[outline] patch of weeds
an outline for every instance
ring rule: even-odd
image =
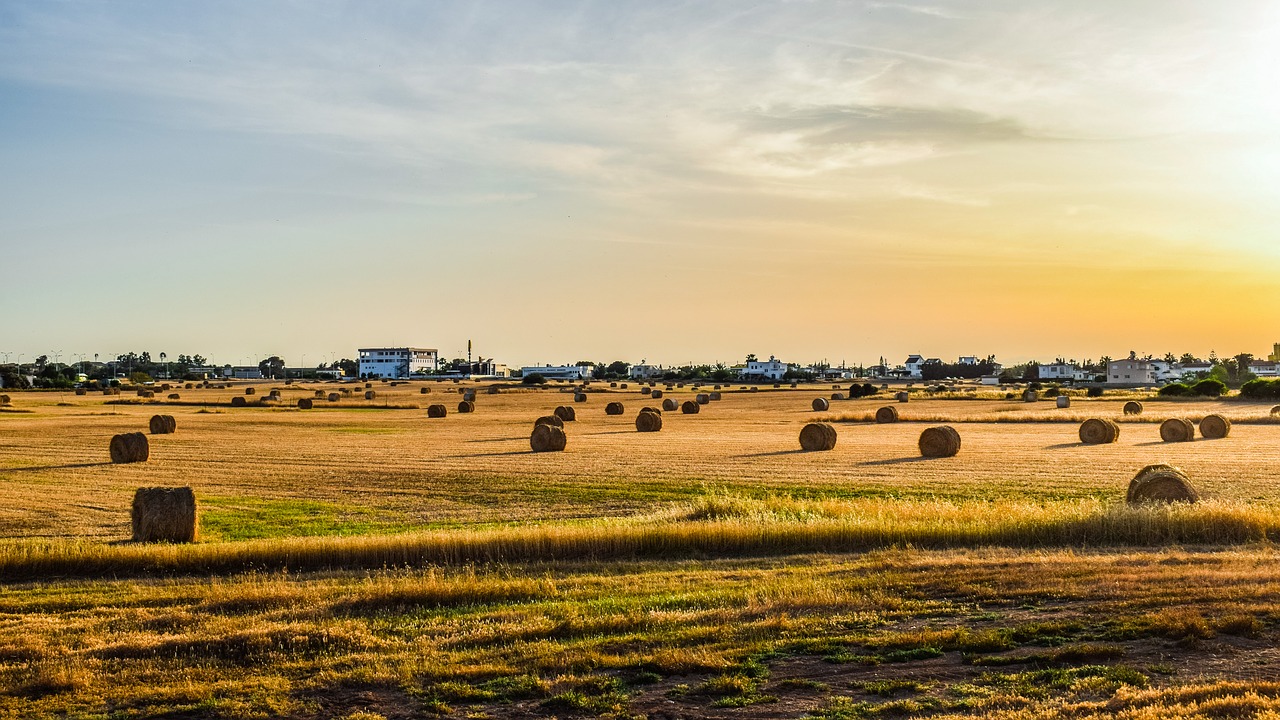
[[[894,651],[883,654],[880,659],[887,663],[896,663],[907,662],[930,659],[940,657],[944,654],[941,649],[933,647],[921,647]]]
[[[975,683],[990,686],[1023,698],[1036,699],[1045,699],[1054,691],[1066,691],[1082,681],[1093,680],[1088,684],[1095,690],[1108,690],[1113,692],[1123,686],[1146,688],[1150,684],[1147,676],[1135,669],[1125,666],[1088,665],[1076,668],[1062,669],[1047,669],[1008,674],[1002,673],[985,673]]]
[[[647,670],[642,670],[635,673],[630,679],[630,683],[634,685],[646,685],[660,682],[663,678],[662,674]]]
[[[986,656],[966,656],[963,660],[965,664],[990,667],[1024,664],[1047,665],[1065,665],[1100,662],[1119,659],[1128,653],[1121,645],[1098,643],[1086,643],[1068,646],[1045,652],[1016,655]]]
[[[1147,667],[1148,672],[1169,676],[1176,674],[1176,669],[1170,664],[1159,663],[1157,664],[1152,664]]]
[[[860,687],[865,693],[887,698],[891,698],[901,694],[925,692],[931,685],[912,680],[878,680],[859,683],[855,685]]]
[[[494,690],[476,687],[464,682],[450,681],[437,684],[430,689],[430,695],[448,701],[472,702],[494,700],[499,696]]]
[[[790,678],[777,682],[776,687],[780,689],[803,691],[815,691],[822,692],[828,690],[829,686],[825,683],[813,680],[801,678]]]
[[[492,692],[495,697],[507,700],[513,700],[545,697],[549,694],[551,686],[547,680],[536,676],[527,675],[501,677],[484,683],[479,687],[484,691]]]
[[[807,717],[817,720],[857,720],[870,717],[874,710],[873,704],[863,701],[855,701],[852,697],[842,696],[836,696],[829,699],[824,705],[810,713]]]
[[[775,697],[761,694],[762,677],[754,677],[744,672],[734,671],[709,679],[692,691],[697,694],[717,698],[712,704],[717,707],[744,707],[750,705],[777,701]]]
[[[836,664],[857,664],[867,666],[877,666],[881,664],[882,658],[877,655],[860,654],[846,652],[835,654],[827,655],[822,658],[824,662]]]
[[[1238,614],[1223,617],[1215,621],[1212,626],[1218,632],[1228,635],[1250,637],[1257,637],[1263,629],[1263,623],[1251,615]]]

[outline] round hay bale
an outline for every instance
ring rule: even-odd
[[[709,394],[711,401],[720,401],[722,398],[722,393],[718,391],[714,391]]]
[[[140,462],[146,462],[149,458],[149,445],[146,435],[140,432],[117,434],[110,441],[109,452],[112,463],[121,464]]]
[[[587,402],[587,395],[584,393],[575,393],[573,398],[574,402],[583,403]]]
[[[457,412],[462,413],[472,413],[475,409],[475,405],[473,401],[469,400],[463,400],[458,403]]]
[[[1136,401],[1127,401],[1123,407],[1123,415],[1141,415],[1144,410],[1143,403]]]
[[[758,391],[759,390],[758,386],[751,386],[749,391],[753,393]]]
[[[650,397],[654,399],[659,399],[663,397],[664,393],[660,390],[654,390],[650,393]]]
[[[1155,464],[1143,468],[1130,482],[1126,499],[1128,503],[1157,502],[1197,502],[1200,498],[1199,494],[1192,485],[1187,475],[1177,467],[1164,464]]]
[[[106,388],[102,390],[102,395],[106,396],[110,396],[116,394],[114,388]],[[2,400],[4,401],[0,401],[0,405],[7,405],[9,404],[7,400]],[[0,396],[1,397],[7,398],[7,396]]]
[[[1193,441],[1195,434],[1195,426],[1188,420],[1181,418],[1170,418],[1162,423],[1159,430],[1161,439],[1166,442],[1182,442]]]
[[[163,383],[160,389],[165,392],[167,392],[172,389],[171,385],[167,383]]]
[[[231,400],[231,407],[247,407],[247,400],[242,396],[234,396]]]
[[[651,388],[647,386],[641,387],[641,394],[647,396],[651,395],[655,391]]]
[[[695,396],[695,402],[701,405],[709,404],[711,400],[709,394],[704,393],[700,393]]]
[[[1231,430],[1231,423],[1229,419],[1217,414],[1212,414],[1203,418],[1199,425],[1201,435],[1206,439],[1221,439],[1227,437]]]
[[[959,433],[953,428],[949,426],[930,427],[923,431],[919,439],[919,449],[922,456],[932,458],[950,457],[955,455],[959,452],[961,444]]]
[[[195,541],[198,532],[197,507],[193,490],[189,487],[170,488],[153,487],[137,489],[133,500],[131,514],[133,542],[159,542],[186,543]]]
[[[262,406],[273,406],[276,402],[279,399],[275,396],[267,395],[269,396],[264,396],[259,399],[258,404]]]
[[[831,400],[835,400],[837,401],[846,399],[842,393],[837,392],[831,394]]]
[[[329,393],[327,396],[327,401],[332,403],[340,401],[342,397],[340,393]]]
[[[899,414],[897,408],[892,406],[885,406],[877,409],[875,416],[875,421],[882,424],[895,423],[899,421]]]
[[[313,393],[313,397],[317,399],[323,399],[327,396],[324,390],[316,389]]]
[[[487,393],[493,395],[501,394],[502,388],[497,385],[492,385],[487,388]]]
[[[252,387],[246,387],[244,391],[245,396],[246,395],[253,395],[256,393],[256,389]]]
[[[570,406],[557,406],[553,413],[563,421],[568,422],[576,421],[576,414],[574,408]]]
[[[181,399],[181,395],[178,393],[172,393],[167,396],[167,400],[172,400],[176,401]]]
[[[149,427],[150,433],[154,435],[165,434],[171,434],[176,432],[176,421],[174,417],[170,415],[153,415],[149,422]]]
[[[365,383],[364,384],[364,388],[367,389],[372,388],[372,383],[368,382],[367,382]],[[459,381],[455,380],[454,380],[455,383]]]
[[[798,383],[794,382],[792,382],[789,387],[794,389],[798,387]]]
[[[313,399],[309,398],[301,398],[297,400],[297,408],[303,410],[309,410],[313,408]]]
[[[685,387],[685,383],[679,383],[675,386],[678,388],[683,388]],[[668,389],[670,389],[669,383],[668,385]]]
[[[530,437],[530,445],[533,452],[554,452],[563,451],[567,444],[567,436],[562,427],[546,424],[541,424],[534,427]]]
[[[344,395],[351,395],[353,391],[351,388],[342,388],[340,392]]]
[[[187,383],[184,385],[184,389],[193,389],[193,383]]]
[[[476,397],[476,391],[473,389],[463,389],[463,400],[470,401],[474,401]]]
[[[1120,429],[1118,424],[1113,421],[1093,418],[1083,422],[1079,429],[1079,437],[1082,443],[1092,445],[1113,443],[1118,440]]]
[[[624,390],[629,388],[628,387],[628,383],[620,383],[619,388]]]
[[[364,394],[364,400],[375,400],[377,396],[377,392],[373,390],[367,390]]]
[[[447,416],[447,409],[445,405],[441,404],[432,404],[427,409],[427,418],[443,418]]]
[[[824,451],[831,450],[836,446],[837,432],[832,425],[825,423],[807,423],[799,434],[799,442],[804,451]]]
[[[420,394],[424,395],[430,393],[430,387],[425,386],[420,388]]]
[[[829,401],[825,398],[815,398],[811,404],[813,411],[825,411],[829,410]]]
[[[700,410],[700,405],[693,401],[685,401],[681,406],[681,412],[684,414],[697,414]]]
[[[1056,399],[1056,404],[1057,408],[1062,409],[1066,409],[1071,407],[1071,401],[1070,397],[1063,395],[1059,395]]]
[[[713,390],[722,390],[722,386],[719,384],[717,384],[713,386]]]
[[[82,396],[87,395],[87,389],[83,388],[75,388],[75,396]]]
[[[554,415],[549,415],[540,417],[535,420],[535,427],[539,425],[546,424],[552,425],[558,427],[564,427],[563,421],[558,417]]]
[[[1272,408],[1270,412],[1271,416],[1280,416],[1280,404]]]
[[[656,432],[662,430],[663,419],[661,414],[657,412],[653,412],[651,408],[647,408],[638,413],[635,421],[635,425],[638,432]]]
[[[779,389],[781,386],[781,384],[779,383],[774,383],[772,387],[775,389]]]
[[[1022,397],[1022,401],[1030,403],[1038,402],[1039,397],[1038,392],[1034,390],[1028,389],[1023,392]]]
[[[609,387],[612,388],[616,388],[618,387],[618,383],[616,382],[610,382]]]
[[[674,411],[679,408],[679,404],[677,400],[670,398],[663,400],[662,409],[666,411]]]
[[[611,402],[606,405],[605,410],[606,415],[620,415],[624,414],[624,407],[622,403],[614,401],[616,402]]]

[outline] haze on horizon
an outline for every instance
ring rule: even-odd
[[[306,3],[17,2],[0,5],[0,125],[1,351],[26,353],[194,352],[225,362],[306,355],[310,364],[369,345],[426,345],[451,358],[472,339],[478,353],[513,365],[581,360],[738,361],[749,352],[799,362],[996,353],[1002,361],[1167,352],[1265,353],[1280,337],[1280,101],[1272,77],[1280,62],[1280,5],[1266,2],[885,2],[677,3],[646,1],[562,3]]]

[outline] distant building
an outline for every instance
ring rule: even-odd
[[[406,378],[413,374],[435,372],[438,368],[438,351],[434,349],[402,347],[398,348],[364,348],[358,350],[359,362],[359,374],[363,377]]]
[[[644,380],[663,377],[666,371],[662,365],[654,365],[643,363],[631,366],[629,373],[629,377],[639,380]]]
[[[957,364],[962,365],[975,365],[979,364],[979,359],[975,356],[960,356]]]
[[[1274,361],[1254,361],[1250,363],[1249,371],[1260,378],[1273,378],[1280,377],[1280,362]]]
[[[771,355],[768,361],[752,360],[747,361],[745,369],[741,373],[741,378],[748,379],[781,380],[789,368],[789,364],[780,361]]]
[[[1000,377],[997,375],[984,375],[979,380],[980,384],[987,386],[996,386],[1000,384]]]
[[[1273,352],[1269,355],[1268,360],[1275,362],[1280,362],[1280,343],[1276,343],[1273,347]]]
[[[521,373],[524,378],[534,374],[538,374],[547,379],[577,380],[590,379],[593,375],[594,368],[590,366],[567,365],[567,366],[537,365],[522,367]]]
[[[914,378],[922,378],[922,370],[925,360],[922,355],[914,354],[910,354],[903,366],[908,376]]]
[[[258,366],[236,366],[228,365],[223,368],[223,378],[246,379],[263,379],[263,374],[261,370]]]
[[[1040,381],[1049,380],[1073,380],[1078,367],[1074,363],[1058,362],[1050,364],[1043,364],[1038,367],[1038,377]]]
[[[1138,359],[1127,359],[1125,360],[1111,361],[1108,366],[1107,377],[1107,383],[1114,385],[1152,385],[1156,383],[1155,370],[1150,361]]]
[[[1187,363],[1181,365],[1180,374],[1180,379],[1190,379],[1206,375],[1214,368],[1213,364],[1208,362],[1200,362],[1196,363]]]

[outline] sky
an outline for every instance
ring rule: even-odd
[[[579,361],[739,362],[749,353],[808,364],[996,354],[1004,362],[1141,354],[1269,352],[1280,331],[1280,4],[1260,0],[777,1],[419,2],[43,2],[0,3],[0,358],[112,356],[129,351],[198,354],[226,363],[254,362],[273,353],[301,366],[354,355],[357,347],[413,345],[460,357],[471,339],[476,354],[514,365]]]

